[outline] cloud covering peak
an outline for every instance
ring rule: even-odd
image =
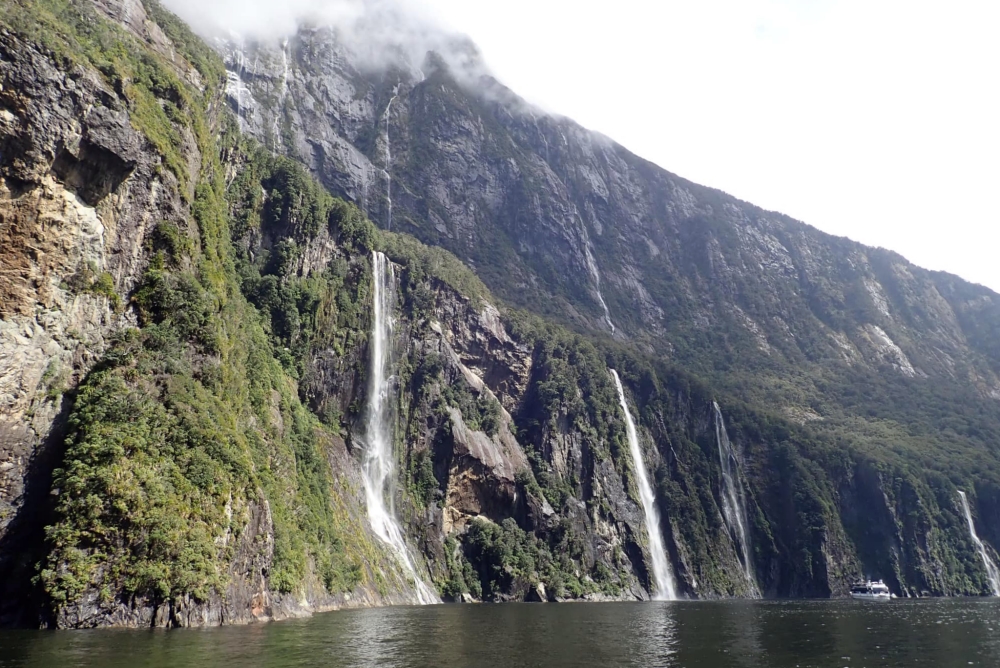
[[[382,69],[392,66],[418,68],[429,52],[437,52],[456,73],[479,75],[485,72],[479,52],[469,39],[445,30],[421,0],[274,0],[165,0],[165,5],[205,38],[241,39],[268,42],[279,41],[295,34],[303,26],[333,29],[344,46],[352,52],[357,65],[371,69]]]

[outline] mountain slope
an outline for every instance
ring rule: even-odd
[[[217,43],[230,71],[229,97],[244,130],[303,162],[333,191],[357,202],[380,226],[403,230],[459,255],[504,300],[601,337],[610,336],[709,379],[723,396],[738,397],[757,409],[807,427],[810,433],[921,474],[928,468],[958,481],[972,476],[995,477],[1000,415],[996,329],[1000,321],[1000,297],[987,289],[916,267],[894,253],[835,238],[779,214],[770,213],[672,175],[574,123],[536,111],[487,76],[470,84],[469,72],[450,71],[445,59],[431,54],[417,67],[404,62],[378,71],[365,70],[333,30],[304,29],[278,49],[262,44]]]

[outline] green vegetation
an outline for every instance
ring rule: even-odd
[[[373,225],[354,207],[330,196],[296,163],[273,156],[251,142],[237,138],[231,129],[228,136],[242,168],[226,193],[233,207],[234,255],[242,291],[264,316],[264,326],[270,335],[275,355],[294,378],[301,378],[311,351],[326,347],[343,356],[367,341],[370,294],[370,252],[377,244],[377,233]],[[335,257],[319,271],[308,271],[301,253],[318,234],[328,234],[337,244]]]
[[[163,7],[159,0],[141,0],[150,20],[163,30],[173,46],[197,71],[202,78],[202,84],[210,89],[220,84],[226,77],[225,67],[215,52],[188,27],[184,22]]]
[[[63,287],[77,294],[86,293],[102,296],[108,299],[108,303],[116,313],[121,313],[123,305],[121,298],[115,290],[113,277],[108,272],[98,272],[95,263],[87,262],[73,275],[69,277]]]
[[[270,581],[277,590],[297,592],[312,569],[331,592],[349,589],[360,582],[362,545],[349,555],[346,519],[335,517],[329,466],[324,451],[331,443],[320,422],[299,404],[295,389],[276,360],[257,314],[239,295],[231,269],[215,266],[203,255],[190,264],[213,269],[208,278],[222,276],[224,292],[219,293],[198,274],[167,269],[164,250],[158,252],[134,298],[143,329],[126,334],[108,353],[102,366],[88,377],[75,401],[64,467],[55,474],[60,493],[56,523],[48,531],[52,549],[42,580],[55,603],[72,602],[85,586],[148,596],[160,601],[187,594],[202,600],[225,585],[219,566],[232,558],[233,543],[219,543],[229,532],[239,533],[253,506],[267,501],[274,521],[275,561]],[[211,171],[198,189],[201,216],[209,215],[212,202],[223,202]],[[225,257],[228,239],[207,237],[214,227],[199,217],[203,246],[214,247]],[[211,217],[225,220],[225,211],[215,211]]]
[[[468,594],[477,599],[481,599],[483,594],[482,587],[478,576],[474,570],[472,565],[465,556],[458,541],[453,537],[449,536],[445,541],[444,547],[446,564],[445,564],[448,575],[447,579],[438,583],[438,588],[442,596],[456,601],[464,594]]]
[[[405,267],[403,286],[407,293],[411,317],[418,318],[427,315],[435,303],[431,287],[436,283],[447,287],[477,307],[490,297],[490,293],[476,274],[448,251],[426,245],[410,236],[381,231],[382,249],[392,261]]]
[[[564,530],[554,533],[555,544],[550,546],[536,536],[521,529],[513,519],[507,518],[500,525],[480,518],[472,522],[463,540],[466,558],[478,574],[484,600],[503,600],[511,591],[526,590],[533,591],[538,584],[544,584],[548,592],[557,597],[578,597],[602,589],[613,596],[621,592],[608,573],[600,572],[598,584],[592,580],[582,581],[575,575],[578,567],[573,558],[581,556],[572,542],[570,534]],[[468,580],[468,573],[463,576]]]
[[[501,408],[496,399],[484,391],[477,394],[464,382],[451,383],[442,389],[442,397],[446,405],[459,409],[466,426],[473,431],[481,431],[492,437],[496,436],[500,428],[501,420]]]

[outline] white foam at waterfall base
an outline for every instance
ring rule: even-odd
[[[760,597],[751,559],[750,539],[747,529],[747,516],[744,498],[732,465],[735,458],[731,442],[728,436],[719,404],[713,401],[718,449],[723,479],[722,500],[724,520],[740,553],[744,573],[751,596],[755,598]]]
[[[395,418],[393,403],[393,365],[391,353],[395,277],[392,265],[382,253],[374,252],[373,257],[374,289],[369,388],[363,469],[363,474],[368,514],[374,532],[389,546],[408,576],[413,580],[419,602],[423,604],[440,603],[439,598],[420,576],[406,542],[394,509],[395,459],[393,449],[393,429]]]
[[[655,497],[648,478],[635,424],[629,409],[622,384],[616,370],[611,371],[618,393],[621,407],[625,415],[627,436],[640,492],[640,500],[643,508],[649,541],[655,585],[654,600],[673,600],[677,598],[674,579],[669,559],[666,552],[659,519],[659,514],[655,505]]]
[[[968,526],[971,538],[976,546],[982,560],[986,569],[991,588],[994,596],[1000,596],[1000,571],[990,557],[983,542],[978,536],[975,527],[967,497],[964,491],[959,490],[960,501]]]

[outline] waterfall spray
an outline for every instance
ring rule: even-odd
[[[994,596],[1000,596],[1000,571],[990,557],[985,548],[984,544],[977,534],[967,497],[964,491],[959,490],[960,501],[968,526],[971,538],[976,546],[980,556],[984,564],[991,587]]]
[[[414,561],[406,544],[394,507],[395,461],[393,450],[393,429],[395,418],[393,407],[393,364],[390,351],[392,342],[395,275],[391,264],[382,253],[374,252],[373,257],[374,290],[373,301],[373,325],[371,343],[369,390],[366,415],[367,430],[364,443],[365,447],[363,473],[368,513],[373,530],[391,549],[402,567],[414,582],[420,604],[431,604],[440,602],[437,596],[419,575]]]
[[[655,497],[648,478],[635,424],[628,407],[623,387],[616,371],[611,370],[619,397],[620,403],[626,419],[626,429],[630,450],[639,487],[640,498],[644,512],[649,542],[655,585],[654,600],[673,600],[677,598],[674,580],[661,529],[658,512],[655,505]]]
[[[713,402],[716,434],[723,479],[722,502],[724,519],[733,540],[739,550],[746,580],[752,597],[759,598],[760,594],[753,571],[753,564],[751,558],[751,546],[749,534],[747,530],[747,515],[744,495],[738,480],[738,470],[734,471],[733,463],[737,460],[727,433],[721,410],[717,402]]]

